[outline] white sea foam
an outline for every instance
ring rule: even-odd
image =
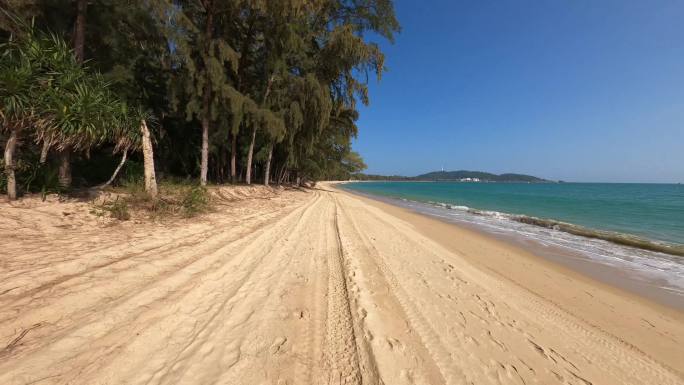
[[[408,200],[397,201],[400,205],[411,208],[417,211],[458,223],[473,225],[487,232],[518,240],[522,239],[532,241],[542,247],[551,248],[561,248],[582,257],[604,265],[617,267],[623,271],[630,272],[635,279],[642,279],[649,282],[666,282],[665,286],[669,292],[684,295],[684,258],[672,255],[616,244],[602,239],[590,238],[561,231],[558,226],[551,224],[547,227],[538,226],[520,222],[519,216],[488,210],[475,210],[464,206],[452,205],[441,202],[431,202],[425,203]]]
[[[452,205],[448,208],[455,210],[461,210],[466,211],[471,209],[467,206],[456,205]]]

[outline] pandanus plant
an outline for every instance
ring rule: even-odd
[[[132,108],[110,91],[110,86],[98,73],[70,83],[73,77],[68,75],[64,76],[67,81],[52,89],[49,118],[40,134],[41,140],[45,143],[56,143],[57,150],[85,151],[106,143],[114,143],[114,152],[123,154],[121,160],[108,181],[97,187],[101,188],[110,185],[115,179],[125,162],[130,151],[143,151],[145,178],[145,189],[152,196],[157,196],[157,189],[154,168],[152,142],[148,122],[154,122],[153,115],[139,106]]]
[[[5,148],[4,161],[7,180],[7,193],[10,200],[16,199],[15,155],[20,139],[30,139],[42,145],[41,162],[44,162],[50,149],[84,152],[105,143],[115,143],[115,152],[123,152],[122,166],[128,151],[142,149],[144,154],[146,190],[152,195],[156,195],[151,138],[147,123],[152,117],[141,108],[130,108],[112,92],[110,86],[101,75],[78,63],[65,41],[54,34],[36,34],[31,27],[25,34],[0,46],[0,117],[3,132],[10,133]],[[113,179],[122,167],[117,167]],[[60,181],[67,185],[69,181]]]
[[[113,93],[109,84],[97,73],[71,83],[75,77],[65,73],[61,78],[65,78],[64,82],[57,82],[58,86],[52,88],[51,112],[41,136],[44,142],[55,141],[58,150],[85,151],[106,143],[114,143],[114,153],[122,153],[122,159],[109,180],[99,187],[105,187],[112,183],[123,166],[130,151],[143,151],[145,178],[145,190],[152,196],[157,196],[157,189],[154,166],[152,140],[148,124],[155,121],[154,116],[140,106],[130,107]]]
[[[34,139],[36,131],[39,127],[45,127],[48,118],[43,114],[46,110],[46,89],[50,87],[52,72],[52,65],[60,59],[59,51],[61,47],[55,44],[58,40],[54,35],[45,35],[37,36],[30,28],[25,35],[20,38],[12,35],[7,42],[0,45],[0,132],[10,135],[5,143],[4,156],[4,170],[7,181],[7,195],[10,200],[15,200],[17,195],[15,169],[16,165],[15,159],[17,148],[24,137]]]
[[[96,187],[103,188],[109,185],[113,182],[125,163],[129,152],[132,151],[143,151],[144,175],[145,191],[152,197],[157,196],[157,186],[154,165],[154,159],[151,133],[148,124],[154,124],[156,120],[153,114],[140,107],[129,108],[126,104],[122,103],[117,106],[118,110],[114,113],[119,117],[113,123],[111,134],[111,141],[115,143],[114,152],[120,152],[122,155],[120,161],[109,180],[103,184]]]

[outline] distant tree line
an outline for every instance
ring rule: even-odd
[[[415,177],[411,177],[396,175],[388,175],[370,174],[366,174],[361,172],[357,172],[350,176],[350,180],[372,181],[376,180],[377,181],[388,181],[386,180],[395,181],[413,181],[417,179]]]
[[[483,182],[526,182],[533,183],[550,182],[544,179],[529,175],[521,174],[507,173],[499,175],[480,171],[472,171],[460,170],[458,171],[439,171],[431,172],[411,177],[394,175],[388,176],[384,175],[364,174],[360,172],[352,174],[350,179],[357,180],[380,180],[403,181],[471,181],[475,180]]]
[[[300,183],[305,180],[346,179],[366,167],[359,155],[351,150],[351,140],[357,135],[358,103],[369,104],[367,82],[370,74],[379,78],[384,70],[384,55],[368,35],[391,40],[399,29],[391,0],[74,0],[0,0],[0,143],[4,148],[0,186],[12,200],[22,192],[49,188],[100,187],[113,183],[118,177],[139,175],[150,195],[155,195],[157,176],[195,178],[200,183]]]

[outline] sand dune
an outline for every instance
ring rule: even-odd
[[[432,225],[429,218],[419,225],[362,199],[325,186],[312,191],[232,190],[217,193],[223,202],[215,213],[172,225],[128,222],[123,224],[105,223],[89,214],[87,204],[0,205],[0,384],[437,384],[684,384],[684,322],[682,316],[574,278],[558,279],[562,271],[536,265],[517,272],[529,258],[484,238],[472,237],[433,221],[436,238],[418,228]],[[465,249],[457,250],[437,238],[449,237]],[[550,270],[531,279],[528,286],[521,275]]]

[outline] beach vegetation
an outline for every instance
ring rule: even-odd
[[[10,200],[17,199],[17,173],[24,171],[19,178],[30,181],[23,186],[26,191],[31,191],[31,185],[40,170],[47,170],[42,174],[49,176],[53,167],[46,166],[51,150],[57,154],[56,167],[60,191],[71,187],[71,153],[80,153],[89,158],[91,151],[105,144],[110,144],[114,152],[123,151],[125,155],[131,149],[138,147],[141,142],[136,127],[141,118],[144,124],[145,112],[129,108],[126,103],[113,92],[110,85],[99,72],[90,69],[78,61],[64,39],[55,34],[39,32],[33,25],[23,24],[21,33],[9,36],[8,41],[0,45],[0,115],[2,132],[8,137],[4,140],[4,153],[5,189]],[[22,143],[29,143],[23,147],[34,158],[39,157],[38,161],[21,168],[18,156]],[[43,189],[49,184],[43,183]]]
[[[371,77],[380,78],[385,69],[384,56],[377,43],[367,36],[392,41],[399,28],[391,0],[260,1],[170,0],[129,1],[77,0],[41,0],[30,2],[0,2],[0,145],[4,147],[2,189],[10,199],[39,188],[40,183],[17,183],[35,178],[16,161],[28,153],[38,160],[45,175],[57,175],[60,191],[66,193],[78,189],[101,189],[131,182],[130,165],[142,165],[142,183],[145,193],[154,198],[159,194],[157,177],[190,179],[200,186],[215,183],[301,184],[321,179],[344,179],[366,167],[358,154],[351,152],[351,141],[357,134],[358,105],[370,103],[367,83]],[[203,195],[197,188],[188,193],[188,211],[197,211]]]
[[[123,221],[128,220],[132,217],[129,211],[128,204],[126,199],[120,199],[118,198],[110,202],[106,202],[100,206],[105,211],[109,212],[111,217]]]

